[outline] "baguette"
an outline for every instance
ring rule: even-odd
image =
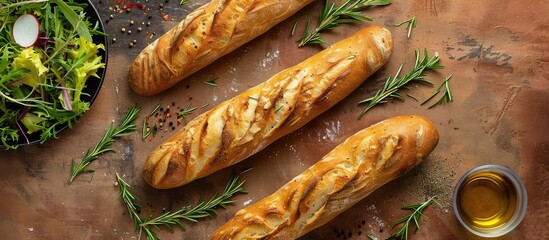
[[[314,0],[213,0],[213,1],[191,12],[187,17],[165,34],[147,47],[138,55],[131,65],[128,77],[130,85],[135,92],[141,95],[147,96],[156,94],[174,85],[183,79],[260,35],[313,1]]]
[[[152,151],[144,165],[144,179],[155,188],[174,188],[236,163],[257,152],[281,137],[301,127],[312,119],[328,109],[350,93],[387,61],[392,51],[393,42],[389,31],[379,26],[364,28],[352,36],[335,44],[297,65],[282,71],[266,81],[217,106],[194,119],[172,137]]]
[[[388,119],[359,132],[349,138],[304,172],[296,177],[273,194],[237,212],[234,217],[217,230],[213,236],[212,240],[273,239],[289,240],[295,239],[324,224],[359,201],[384,184],[400,176],[421,162],[423,158],[431,152],[438,142],[438,133],[434,125],[427,119],[421,116],[401,116]]]

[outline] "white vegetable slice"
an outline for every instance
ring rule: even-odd
[[[38,19],[34,15],[30,14],[25,14],[18,17],[13,26],[12,34],[15,42],[19,44],[22,47],[29,47],[33,45],[37,40],[39,36],[40,29],[40,25]]]

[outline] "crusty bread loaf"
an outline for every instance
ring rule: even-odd
[[[304,172],[296,177],[273,194],[237,212],[235,216],[216,231],[212,238],[213,240],[272,239],[288,240],[295,239],[324,224],[359,201],[384,184],[400,176],[421,162],[435,147],[438,142],[438,133],[434,125],[427,119],[421,116],[400,116],[388,119],[359,132],[349,138]]]
[[[175,135],[152,151],[144,166],[144,179],[155,188],[171,188],[180,186],[195,179],[208,175],[218,170],[236,163],[257,152],[279,138],[299,128],[321,113],[325,111],[349,94],[387,61],[392,51],[393,44],[390,32],[384,28],[376,26],[363,29],[352,36],[337,43],[297,65],[282,71],[263,83],[244,92],[237,96],[222,103],[192,120]]]
[[[177,25],[143,50],[136,58],[131,65],[128,77],[130,85],[135,92],[143,96],[153,95],[167,89],[193,73],[265,32],[277,24],[295,13],[314,0],[211,0],[213,1],[193,11]]]

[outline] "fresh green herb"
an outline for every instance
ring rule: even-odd
[[[199,200],[199,203],[195,207],[188,205],[172,213],[173,212],[168,211],[157,217],[151,218],[150,211],[146,218],[142,218],[138,213],[141,207],[136,202],[140,199],[128,189],[129,185],[116,174],[117,182],[120,187],[120,194],[134,223],[134,228],[140,232],[144,232],[147,236],[149,240],[155,240],[159,238],[153,230],[163,226],[167,228],[173,233],[175,225],[185,231],[184,220],[194,223],[198,222],[201,218],[210,217],[214,217],[217,213],[216,209],[220,207],[225,207],[235,201],[231,199],[235,194],[246,193],[243,188],[244,180],[239,181],[239,174],[233,173],[222,194],[218,196],[214,195],[209,201],[205,202]]]
[[[149,116],[153,116],[159,109],[161,106],[160,102],[159,104],[156,105],[155,108],[153,108],[149,114]]]
[[[400,75],[403,65],[400,66],[395,76],[389,77],[382,88],[378,90],[374,96],[359,102],[359,104],[367,104],[363,111],[359,114],[359,119],[369,110],[378,104],[387,102],[384,100],[388,97],[392,97],[404,101],[404,97],[398,92],[402,88],[406,88],[407,84],[413,81],[433,85],[432,83],[426,80],[423,74],[424,70],[439,69],[444,68],[444,66],[438,64],[440,59],[437,53],[430,60],[426,49],[425,49],[423,58],[420,57],[420,51],[416,49],[415,56],[416,54],[415,66],[409,73],[402,77]]]
[[[284,106],[282,103],[280,106],[275,109],[275,113],[276,113],[281,110]]]
[[[403,25],[403,24],[407,24],[407,25],[406,29],[408,30],[407,37],[408,38],[410,38],[411,34],[413,28],[415,28],[417,23],[416,21],[416,17],[415,16],[411,18],[402,22],[396,25],[397,27]]]
[[[418,230],[420,228],[419,223],[420,216],[424,216],[422,212],[425,208],[434,203],[441,207],[440,203],[436,202],[436,195],[424,202],[412,205],[402,207],[401,209],[406,210],[411,210],[412,213],[402,218],[395,222],[395,224],[391,227],[393,228],[402,223],[403,224],[401,228],[398,232],[392,234],[386,239],[396,238],[402,240],[407,240],[410,226],[413,220]]]
[[[105,49],[103,45],[93,43],[91,36],[105,34],[98,31],[99,25],[90,23],[84,11],[87,4],[76,3],[72,0],[54,0],[48,1],[36,0],[26,1],[0,0],[0,139],[4,148],[11,149],[17,148],[22,137],[27,144],[32,140],[38,140],[42,143],[48,138],[57,137],[57,133],[65,126],[72,127],[73,123],[89,109],[90,101],[80,97],[85,96],[89,99],[89,95],[83,92],[88,80],[92,76],[97,78],[97,71],[105,66],[99,52]],[[21,48],[12,38],[13,25],[17,18],[23,14],[32,14],[37,16],[43,33],[34,46],[27,48]]]
[[[444,92],[441,98],[428,108],[429,109],[430,109],[444,102],[448,103],[453,101],[451,90],[449,85],[449,81],[452,77],[451,75],[446,78],[438,88],[436,92],[421,103],[421,105],[423,105],[429,101],[434,97],[441,91],[442,87],[444,87]]]
[[[77,13],[66,3],[62,0],[49,0],[52,2],[56,3],[58,7],[58,8],[67,20],[78,33],[78,34],[86,40],[90,42],[92,42],[92,38],[90,32],[90,31],[86,25],[82,23],[84,17],[83,12],[79,12],[81,13],[81,15],[77,15]]]
[[[219,86],[216,84],[216,80],[220,79],[218,78],[220,77],[214,77],[204,82],[204,84],[209,85],[215,87]]]
[[[32,0],[24,1],[20,2],[10,3],[10,1],[2,0],[4,1],[0,1],[0,10],[2,10],[6,8],[10,8],[15,7],[22,5],[33,3],[37,3],[46,2],[50,0]],[[8,5],[3,5],[3,4],[7,4]]]
[[[338,27],[343,24],[359,22],[363,20],[371,21],[372,19],[362,14],[361,10],[369,6],[387,5],[391,3],[391,0],[347,0],[340,6],[336,7],[334,3],[328,5],[328,0],[325,0],[324,7],[319,17],[318,26],[310,31],[308,22],[303,36],[299,41],[299,48],[307,44],[327,44],[322,38],[320,33],[321,31],[330,30]]]
[[[140,108],[133,106],[129,108],[129,109],[122,123],[118,127],[114,127],[113,123],[110,124],[105,134],[99,142],[95,146],[93,150],[88,149],[85,154],[81,161],[76,165],[73,158],[71,165],[71,173],[70,182],[73,182],[76,176],[82,173],[91,172],[92,174],[95,170],[87,168],[90,163],[94,160],[98,158],[99,155],[107,152],[114,151],[111,146],[114,142],[115,138],[123,137],[126,132],[136,131],[136,127],[132,122],[139,116]],[[93,173],[92,176],[89,181],[92,181]]]
[[[142,134],[142,140],[144,140],[152,134],[152,132],[150,128],[148,127],[147,122],[147,118],[145,118],[143,119]]]
[[[295,36],[294,35],[297,25],[297,21],[295,21],[292,27],[291,32],[291,36]]]
[[[180,5],[183,5],[188,4],[189,0],[180,0]]]
[[[177,113],[181,116],[185,122],[186,123],[187,123],[186,116],[191,114],[199,107],[191,107],[191,103],[189,103],[189,105]]]
[[[243,169],[242,169],[240,173],[240,174],[244,174],[249,172],[253,170],[253,167],[247,167]]]
[[[206,107],[210,104],[206,103],[204,104],[200,107],[201,109]]]
[[[414,96],[410,94],[407,94],[407,96],[411,98],[417,102],[419,102],[419,100]]]
[[[141,209],[141,206],[135,203],[140,199],[128,189],[131,186],[125,182],[119,175],[117,172],[116,175],[117,184],[120,188],[120,195],[122,198],[134,223],[134,227],[137,231],[140,227],[140,225],[143,221],[138,213]]]

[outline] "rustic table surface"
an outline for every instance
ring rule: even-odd
[[[138,235],[115,186],[115,173],[119,173],[131,186],[131,190],[140,197],[141,206],[158,216],[162,211],[196,203],[200,197],[207,198],[222,190],[232,170],[253,167],[252,171],[242,176],[248,194],[235,196],[235,203],[218,211],[218,216],[195,223],[187,223],[185,232],[177,228],[173,234],[164,228],[155,232],[163,239],[206,239],[239,209],[268,195],[313,164],[334,147],[359,130],[388,117],[403,114],[421,114],[431,118],[440,131],[440,143],[426,161],[405,176],[384,186],[327,224],[305,235],[300,239],[364,239],[370,234],[383,239],[391,233],[391,223],[408,213],[400,209],[402,205],[417,203],[437,194],[443,208],[430,207],[424,212],[430,219],[421,219],[421,229],[410,239],[477,239],[462,228],[451,210],[452,191],[460,176],[473,167],[488,163],[504,165],[514,169],[522,177],[528,192],[528,211],[520,227],[499,239],[549,239],[546,221],[549,217],[549,47],[549,4],[545,1],[514,1],[432,0],[396,1],[390,6],[370,8],[363,12],[374,20],[346,26],[324,35],[328,43],[336,42],[369,25],[380,25],[390,29],[394,38],[394,52],[389,62],[340,103],[299,130],[277,141],[262,151],[235,166],[173,190],[156,190],[147,185],[142,178],[142,166],[149,152],[182,127],[172,117],[173,128],[164,126],[152,139],[142,140],[140,131],[144,113],[138,119],[139,131],[117,140],[113,147],[117,152],[104,154],[89,166],[95,170],[92,181],[88,182],[90,175],[81,175],[73,184],[68,183],[72,158],[77,160],[101,138],[111,121],[119,122],[131,105],[138,105],[146,114],[159,103],[174,110],[210,104],[189,114],[190,119],[248,88],[266,80],[281,70],[294,65],[322,49],[314,46],[298,48],[295,41],[301,34],[308,19],[315,23],[324,1],[316,1],[266,33],[224,57],[165,92],[152,97],[142,97],[132,92],[126,81],[129,64],[145,46],[163,34],[192,11],[209,1],[191,0],[185,6],[174,0],[152,0],[137,2],[146,5],[146,12],[136,9],[118,12],[124,3],[111,0],[93,0],[104,22],[109,38],[108,68],[102,89],[91,109],[76,125],[43,144],[24,147],[9,151],[0,150],[0,239],[137,239]],[[357,102],[371,95],[403,63],[405,71],[412,68],[415,50],[425,48],[433,55],[437,51],[445,68],[429,73],[428,78],[438,86],[447,75],[454,75],[450,83],[454,101],[430,109],[407,97],[405,102],[392,100],[371,110],[359,121],[357,117],[362,108]],[[423,85],[412,85],[411,89],[405,92],[421,100],[432,94],[436,89]],[[405,26],[395,28],[395,24],[415,16],[418,25],[407,39]],[[218,76],[216,88],[202,82]],[[289,36],[294,22],[298,23],[295,36]],[[164,116],[152,117],[155,122]]]

